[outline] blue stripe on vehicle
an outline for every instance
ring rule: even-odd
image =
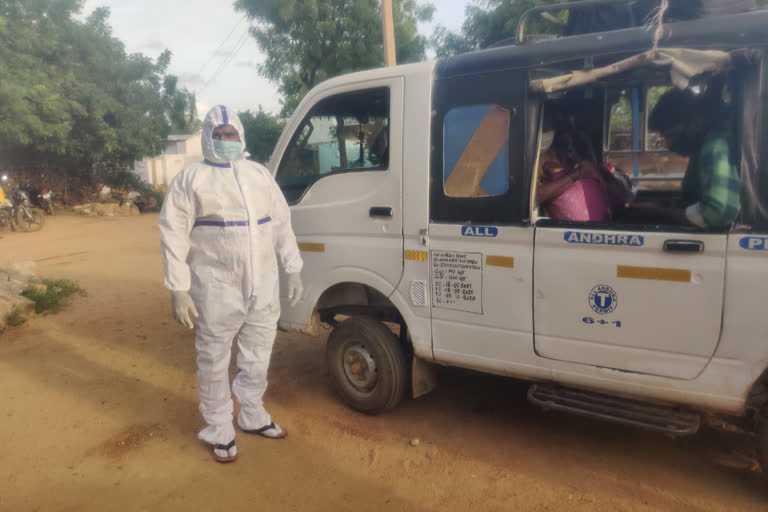
[[[257,223],[259,225],[265,224],[271,221],[272,220],[270,216],[268,216],[258,220]]]
[[[215,163],[205,159],[204,162],[208,165],[215,167],[224,168],[231,168],[231,164],[227,162],[228,163]]]
[[[221,108],[222,116],[223,120],[223,124],[229,124],[228,121],[228,116],[227,112],[226,107],[222,105]]]
[[[201,220],[197,220],[194,225],[194,227],[203,226],[227,227],[244,226],[249,226],[249,221],[223,221]]]

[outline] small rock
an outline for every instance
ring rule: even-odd
[[[380,457],[380,451],[378,447],[373,447],[369,452],[369,464],[372,465],[376,464],[379,461]]]
[[[419,438],[415,438],[410,441],[410,446],[415,447],[419,446],[420,442]]]

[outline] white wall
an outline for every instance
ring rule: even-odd
[[[133,172],[151,185],[156,187],[168,185],[171,181],[184,167],[202,161],[202,148],[200,132],[185,140],[167,143],[165,152],[158,157],[148,158],[135,162]]]

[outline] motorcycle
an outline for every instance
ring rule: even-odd
[[[53,207],[53,202],[54,194],[51,189],[43,187],[42,189],[30,191],[34,206],[44,211],[48,215],[53,215],[54,212]]]
[[[0,227],[5,228],[10,228],[17,231],[31,232],[40,230],[43,226],[45,219],[44,211],[38,208],[33,208],[28,193],[21,189],[17,189],[12,193],[10,198],[5,198],[0,205]]]

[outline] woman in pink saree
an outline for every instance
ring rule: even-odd
[[[577,151],[577,144],[584,145],[578,133],[573,130],[561,130],[556,133],[552,145],[552,150],[547,153],[541,167],[540,182],[537,191],[537,200],[551,219],[574,222],[609,222],[612,218],[613,209],[622,205],[626,196],[626,186],[618,179],[608,176],[598,168],[594,158]]]

